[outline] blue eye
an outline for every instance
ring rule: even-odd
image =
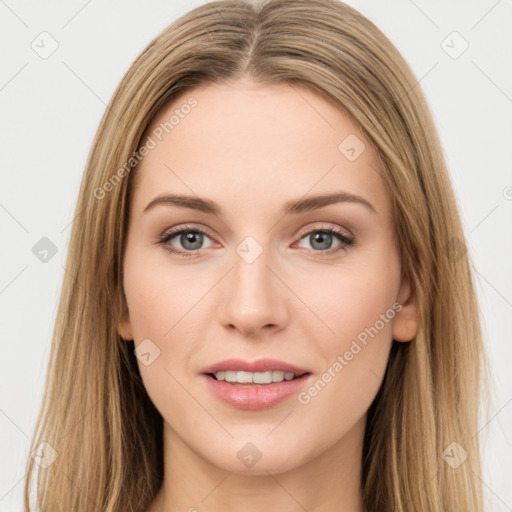
[[[354,244],[355,240],[347,236],[343,233],[331,227],[326,227],[328,228],[317,229],[310,231],[300,238],[302,240],[306,239],[313,246],[314,252],[319,252],[315,250],[315,248],[323,252],[329,251],[329,253],[336,252]],[[339,244],[333,251],[332,244],[335,239],[339,240]]]
[[[183,257],[196,256],[201,249],[205,249],[203,245],[205,238],[212,239],[204,230],[191,226],[182,226],[164,234],[159,238],[157,243],[163,245],[165,249],[169,252]],[[307,232],[300,237],[299,241],[306,239],[310,241],[312,249],[307,248],[308,252],[321,256],[327,256],[345,249],[355,244],[355,239],[332,227],[320,227]],[[177,239],[182,248],[177,248],[170,242],[174,239]],[[338,246],[332,248],[332,243],[336,238],[339,242]]]
[[[198,250],[204,248],[199,246],[201,246],[205,237],[210,238],[205,231],[197,228],[191,228],[188,227],[174,230],[165,234],[160,238],[158,243],[162,244],[165,249],[180,256],[195,256]],[[175,248],[170,243],[174,238],[178,238],[180,243],[185,250]]]

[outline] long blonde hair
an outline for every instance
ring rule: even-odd
[[[381,161],[384,177],[391,190],[403,270],[420,299],[422,320],[417,336],[409,343],[393,342],[385,378],[368,412],[363,455],[362,485],[367,512],[451,512],[483,509],[478,421],[481,390],[487,391],[488,362],[483,346],[478,306],[462,227],[438,136],[427,103],[412,71],[395,47],[374,24],[350,7],[336,0],[268,0],[257,5],[235,0],[225,0],[195,8],[167,28],[148,45],[125,74],[105,112],[92,145],[79,192],[53,340],[43,402],[30,450],[49,450],[53,461],[41,466],[30,456],[24,496],[26,511],[30,510],[31,482],[37,469],[36,506],[45,511],[144,511],[155,496],[163,480],[162,417],[151,402],[142,383],[133,351],[134,344],[119,337],[117,327],[126,304],[122,284],[123,258],[130,200],[137,168],[132,159],[152,118],[167,103],[194,86],[249,76],[261,83],[285,83],[309,88],[344,111],[371,142]]]

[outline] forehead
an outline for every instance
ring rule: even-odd
[[[387,208],[388,199],[377,156],[368,141],[342,110],[306,88],[288,84],[257,84],[248,79],[227,83],[209,83],[184,92],[161,110],[148,127],[143,143],[149,136],[155,145],[139,164],[135,200],[139,202],[137,209],[142,209],[153,196],[165,192],[193,194],[241,205],[280,197],[279,206],[288,199],[342,189],[366,197],[381,210]]]

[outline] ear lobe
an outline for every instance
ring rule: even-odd
[[[412,340],[417,333],[420,323],[420,311],[418,295],[411,287],[408,280],[404,279],[401,285],[397,299],[397,301],[402,307],[393,320],[392,335],[394,340],[400,342],[407,342]]]
[[[119,335],[126,341],[132,340],[133,338],[130,319],[129,318],[129,313],[126,308],[123,312],[121,320],[118,325],[118,329],[117,330]]]

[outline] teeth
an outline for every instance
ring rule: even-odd
[[[295,376],[295,374],[290,372],[276,371],[257,372],[235,371],[220,371],[215,373],[216,380],[224,380],[228,382],[238,383],[247,384],[245,383],[268,384],[274,382],[281,382],[284,380],[292,380]]]

